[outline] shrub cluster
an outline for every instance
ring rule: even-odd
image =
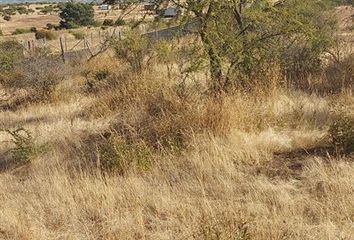
[[[336,115],[335,119],[331,125],[329,131],[330,136],[332,145],[335,147],[338,152],[345,153],[350,153],[354,151],[354,117],[349,114],[346,112],[341,112]]]
[[[1,76],[0,83],[7,89],[21,89],[27,91],[27,97],[26,101],[28,102],[49,100],[57,84],[62,80],[63,80],[68,73],[69,70],[67,66],[65,66],[59,58],[45,56],[32,57],[34,58],[23,59],[10,67],[11,70]]]
[[[35,38],[38,39],[42,39],[53,40],[57,39],[57,35],[54,32],[46,30],[39,30],[35,32]]]

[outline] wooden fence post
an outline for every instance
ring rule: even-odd
[[[61,55],[63,61],[65,64],[65,54],[63,42],[62,37],[60,37],[60,41]]]
[[[27,42],[28,48],[28,52],[31,56],[31,42],[29,41]]]

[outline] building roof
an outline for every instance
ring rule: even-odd
[[[164,10],[163,15],[165,17],[173,17],[177,16],[177,8],[173,7],[169,7]]]

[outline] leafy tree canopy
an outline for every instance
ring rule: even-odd
[[[94,10],[92,4],[82,3],[67,2],[67,3],[60,5],[61,11],[59,15],[62,20],[61,25],[70,28],[76,25],[77,26],[86,26],[90,25],[94,23]]]

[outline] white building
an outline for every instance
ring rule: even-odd
[[[106,10],[107,11],[111,9],[111,6],[106,4],[103,4],[99,6],[99,9],[102,10]]]

